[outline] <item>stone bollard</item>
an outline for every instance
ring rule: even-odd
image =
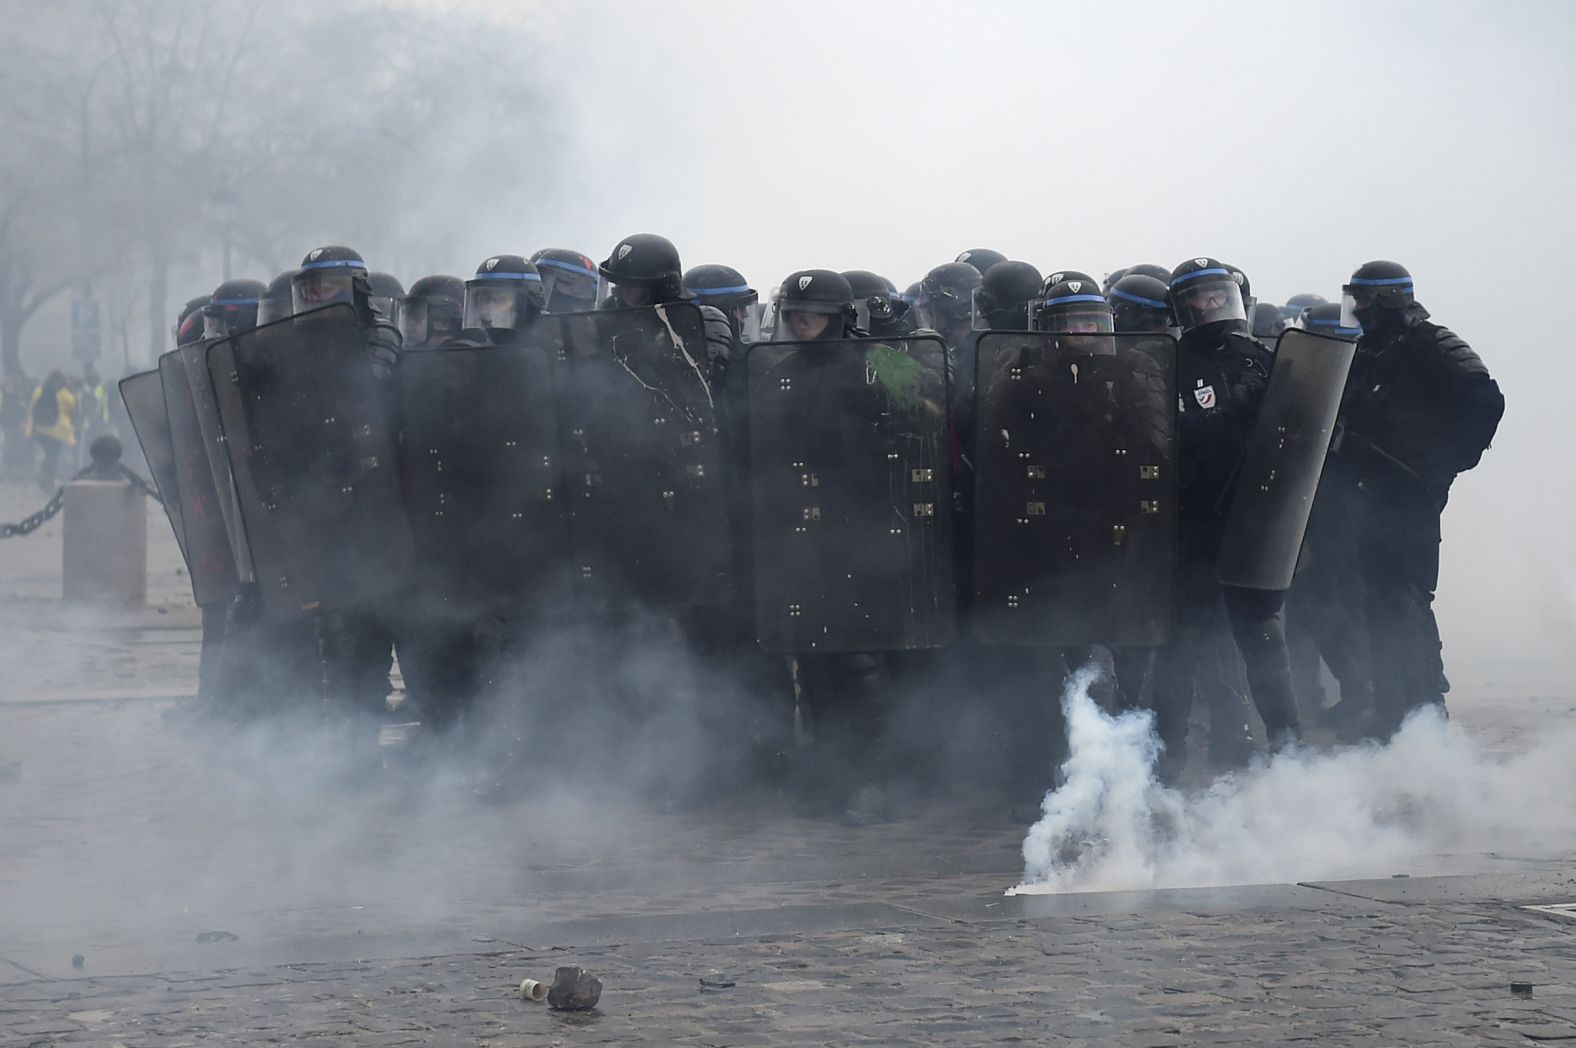
[[[65,484],[63,506],[63,593],[65,600],[129,605],[143,603],[146,598],[147,533],[145,495],[126,480],[86,480],[75,480]]]

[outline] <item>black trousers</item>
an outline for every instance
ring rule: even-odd
[[[1359,547],[1365,590],[1365,607],[1372,649],[1376,730],[1393,731],[1410,711],[1427,704],[1444,708],[1444,696],[1449,687],[1444,671],[1441,642],[1432,604],[1438,584],[1442,501],[1420,487],[1403,484],[1365,484],[1359,520]]]
[[[1299,736],[1300,727],[1283,624],[1284,591],[1260,591],[1220,585],[1215,576],[1215,544],[1206,537],[1187,536],[1185,532],[1179,553],[1176,619],[1172,640],[1158,655],[1152,688],[1157,731],[1167,748],[1168,760],[1178,763],[1185,757],[1188,719],[1193,703],[1195,673],[1212,618],[1223,611],[1243,660],[1251,696],[1273,746]]]

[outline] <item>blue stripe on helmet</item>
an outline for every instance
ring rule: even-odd
[[[255,306],[259,304],[259,298],[239,298],[235,299],[212,299],[210,304],[224,306]]]
[[[596,276],[595,268],[587,268],[575,264],[554,259],[542,258],[533,263],[539,268],[545,266],[562,269],[569,272],[584,276],[592,277]]]
[[[541,276],[535,273],[498,272],[480,273],[474,275],[473,280],[518,281],[530,281],[541,282]]]
[[[298,271],[303,272],[320,269],[335,268],[355,268],[366,269],[366,264],[363,260],[343,259],[335,259],[304,263]]]
[[[1359,335],[1362,331],[1362,327],[1349,327],[1342,324],[1337,320],[1311,319],[1307,321],[1309,328],[1321,328],[1347,334]]]
[[[1409,277],[1387,278],[1359,278],[1353,277],[1348,284],[1355,286],[1398,286],[1402,285],[1411,286],[1414,278]]]
[[[1185,282],[1201,277],[1210,275],[1231,276],[1231,271],[1221,267],[1213,267],[1203,269],[1171,279],[1169,286],[1173,288]]]
[[[747,284],[729,287],[713,288],[690,287],[685,289],[698,296],[702,297],[711,296],[718,296],[726,294],[738,294],[750,292],[752,290]]]
[[[1079,294],[1052,298],[1047,298],[1041,301],[1043,306],[1048,306],[1079,302],[1093,302],[1106,303],[1104,296],[1091,294]]]
[[[1110,291],[1110,296],[1122,299],[1126,301],[1156,309],[1164,309],[1168,307],[1165,302],[1151,299],[1114,288]]]

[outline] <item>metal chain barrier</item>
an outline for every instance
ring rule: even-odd
[[[0,523],[0,539],[30,534],[60,513],[63,506],[64,490],[63,485],[41,509],[16,523]],[[146,480],[121,463],[115,463],[107,472],[95,464],[90,464],[72,477],[72,481],[83,479],[123,479],[162,505],[162,500],[154,487]]]

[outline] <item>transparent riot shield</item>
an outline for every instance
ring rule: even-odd
[[[902,650],[941,647],[954,639],[956,602],[952,558],[952,486],[945,347],[937,337],[915,338],[756,343],[748,352],[748,373],[756,631],[760,646],[767,652],[791,653]]]
[[[264,615],[272,621],[287,621],[310,612],[360,609],[396,593],[409,583],[412,544],[401,493],[393,422],[396,396],[392,379],[378,375],[351,307],[338,304],[267,325],[211,345],[207,360]]]
[[[1270,381],[1237,472],[1217,566],[1219,578],[1225,584],[1252,589],[1286,590],[1292,581],[1355,348],[1354,342],[1290,328],[1279,336]]]
[[[180,495],[180,509],[189,572],[195,601],[200,607],[229,600],[237,593],[238,578],[230,541],[198,417],[197,405],[178,349],[160,356],[159,371],[175,464],[175,483]]]
[[[549,339],[529,340],[524,345],[446,348],[408,352],[401,357],[398,370],[408,472],[407,484],[410,518],[424,598],[462,608],[468,603],[484,605],[540,587],[546,574],[566,565],[570,549],[555,386],[556,350]]]
[[[558,404],[576,581],[585,595],[630,597],[651,608],[669,609],[721,604],[731,595],[731,553],[717,414],[710,387],[703,321],[699,308],[688,303],[543,317],[537,322],[556,342]]]
[[[1169,639],[1176,544],[1175,341],[1163,335],[988,332],[979,339],[976,419],[973,626],[977,638],[992,644],[1074,646],[1086,644],[1158,645]]]
[[[129,376],[119,382],[119,390],[151,475],[190,575],[191,565],[182,518],[176,461],[169,420],[166,412],[162,380],[159,371],[155,369]]]

